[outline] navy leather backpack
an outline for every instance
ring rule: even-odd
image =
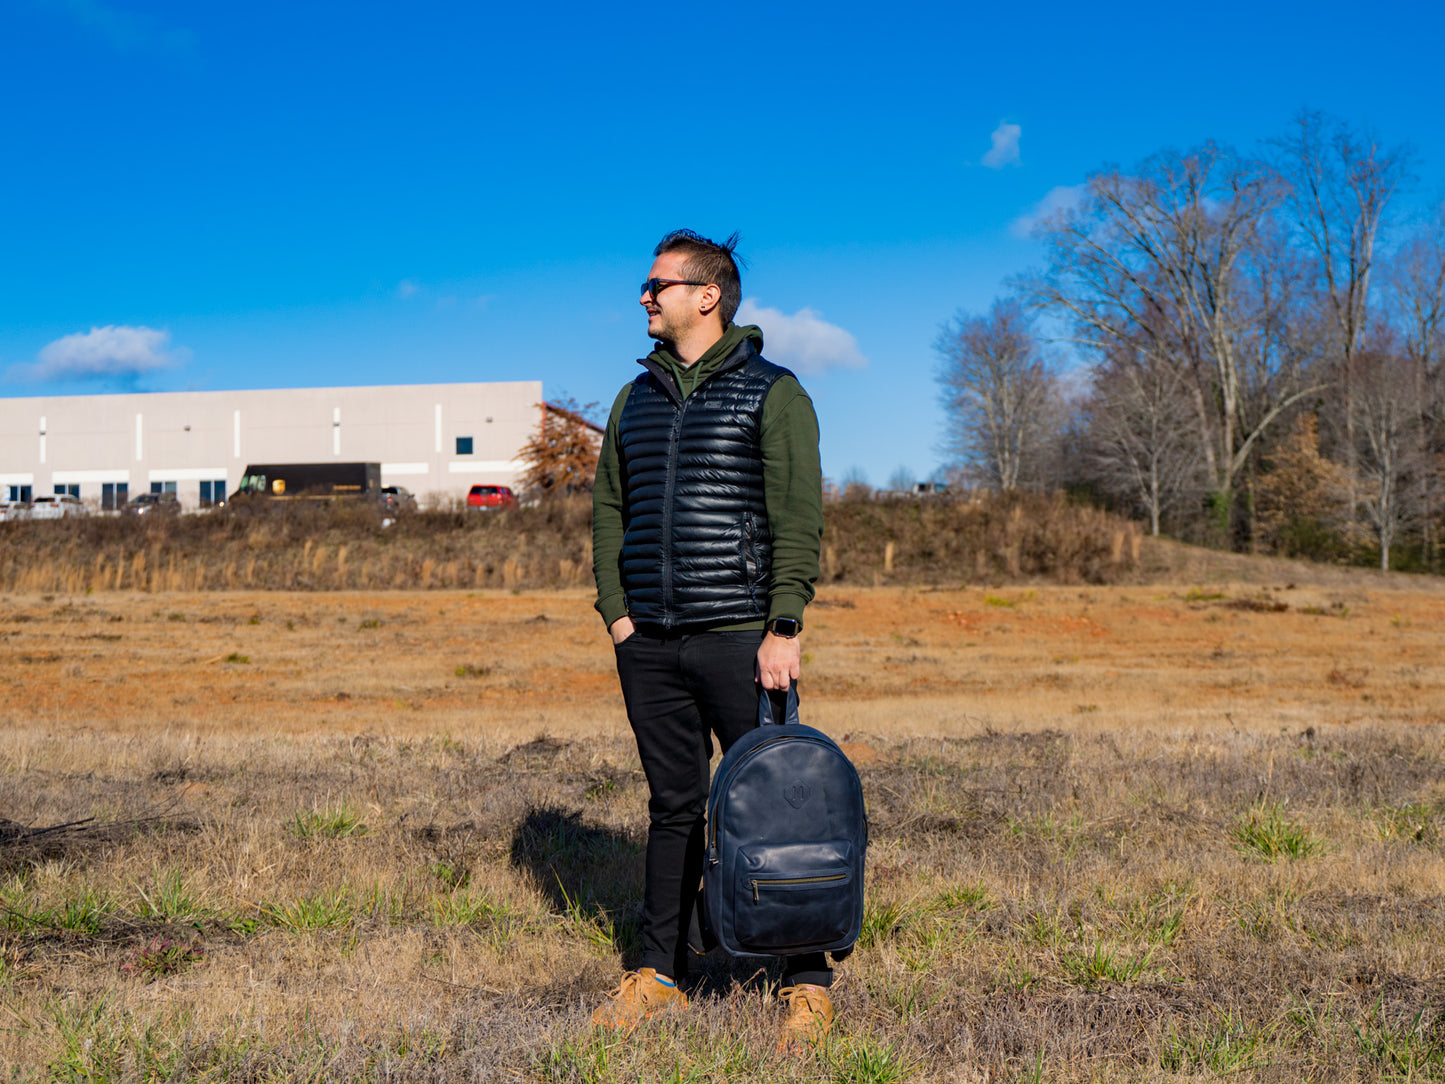
[[[760,694],[759,727],[737,740],[724,756],[712,780],[707,809],[707,841],[703,895],[708,925],[719,943],[734,956],[770,956],[822,951],[840,953],[852,947],[860,933],[863,911],[865,859],[868,829],[862,789],[856,770],[837,744],[823,732],[800,724],[795,685],[788,690],[784,723],[777,724],[768,693]]]

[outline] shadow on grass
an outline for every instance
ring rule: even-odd
[[[550,806],[531,808],[513,833],[509,860],[514,869],[528,873],[555,910],[587,928],[593,940],[610,941],[624,956],[624,963],[640,949],[640,918],[645,850],[643,842],[624,832],[583,822],[581,812]]]
[[[584,822],[581,812],[552,806],[531,807],[513,834],[509,859],[513,868],[528,874],[556,912],[568,918],[579,934],[601,948],[620,952],[624,969],[637,967],[640,956],[640,927],[646,843],[625,832]],[[776,958],[733,958],[717,948],[693,956],[691,995],[726,997],[737,987],[753,991],[777,985],[784,971],[784,961]],[[695,914],[690,943],[696,947],[705,944]]]

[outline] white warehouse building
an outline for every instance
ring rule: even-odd
[[[33,495],[68,492],[97,510],[112,510],[142,492],[174,492],[185,509],[207,506],[233,492],[249,463],[381,462],[383,485],[403,485],[421,500],[459,498],[475,483],[515,486],[522,467],[515,457],[537,427],[543,408],[542,381],[0,398],[0,500],[29,501]]]

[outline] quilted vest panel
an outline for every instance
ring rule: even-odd
[[[619,420],[618,432],[624,479],[624,534],[620,572],[631,618],[667,627],[698,623],[722,624],[763,618],[767,615],[771,560],[771,536],[766,511],[759,437],[763,402],[774,382],[788,371],[765,361],[748,346],[680,403],[669,375],[651,369],[636,380]]]

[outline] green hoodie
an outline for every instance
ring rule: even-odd
[[[773,542],[768,620],[783,616],[801,620],[806,604],[813,599],[823,527],[818,424],[811,400],[794,377],[786,375],[775,382],[763,403],[760,432],[765,501]],[[619,563],[624,531],[622,474],[617,424],[633,385],[629,383],[620,391],[612,407],[599,458],[593,496],[593,559],[598,595],[595,606],[608,627],[627,613]],[[685,365],[659,345],[648,357],[671,373],[684,400],[706,381],[746,338],[762,353],[763,337],[759,327],[729,324],[722,337],[691,365]],[[733,629],[760,628],[763,621],[729,625]]]

